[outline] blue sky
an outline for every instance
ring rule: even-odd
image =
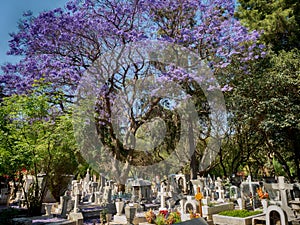
[[[16,32],[17,30],[17,23],[22,17],[23,12],[30,10],[32,11],[34,15],[38,15],[42,11],[53,9],[59,7],[63,7],[68,0],[2,0],[0,7],[0,66],[7,62],[14,62],[18,59],[14,56],[6,56],[6,52],[9,50],[8,42],[10,39],[9,33]]]

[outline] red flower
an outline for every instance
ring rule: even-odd
[[[168,210],[160,210],[159,213],[160,214],[164,215],[164,217],[166,217],[168,213]]]

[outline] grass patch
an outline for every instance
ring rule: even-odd
[[[246,217],[253,216],[259,214],[260,214],[263,212],[259,210],[260,211],[250,211],[243,209],[241,210],[231,210],[220,212],[219,215],[235,217],[245,218]]]

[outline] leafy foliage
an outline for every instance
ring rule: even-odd
[[[286,50],[288,51],[294,48],[299,48],[300,22],[300,18],[299,13],[300,9],[300,5],[299,1],[295,0],[276,0],[271,1],[263,0],[262,1],[258,0],[239,0],[238,11],[236,12],[236,16],[241,19],[241,22],[251,29],[259,30],[263,31],[262,39],[266,44],[270,45],[275,52],[279,52],[281,50]]]
[[[10,179],[13,181],[19,180],[22,186],[23,177],[29,174],[34,175],[35,179],[29,191],[25,195],[25,199],[29,209],[29,214],[34,214],[40,212],[41,204],[48,187],[53,190],[59,185],[65,185],[62,181],[61,176],[65,174],[72,174],[76,171],[77,163],[74,153],[76,148],[72,131],[72,126],[70,118],[66,115],[60,115],[56,108],[50,105],[46,96],[37,91],[27,95],[13,95],[4,99],[1,105],[1,112],[2,120],[0,137],[2,141],[0,146],[1,162],[0,173],[9,175]],[[39,173],[45,173],[43,184],[37,182]],[[59,196],[63,193],[54,193],[59,200]]]
[[[257,215],[262,213],[262,211],[250,211],[243,209],[241,210],[232,210],[220,212],[219,215],[235,217],[245,218],[246,217]]]

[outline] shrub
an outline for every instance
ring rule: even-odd
[[[235,217],[245,218],[246,217],[256,215],[262,213],[262,211],[250,211],[243,209],[241,210],[231,210],[220,212],[219,215]]]

